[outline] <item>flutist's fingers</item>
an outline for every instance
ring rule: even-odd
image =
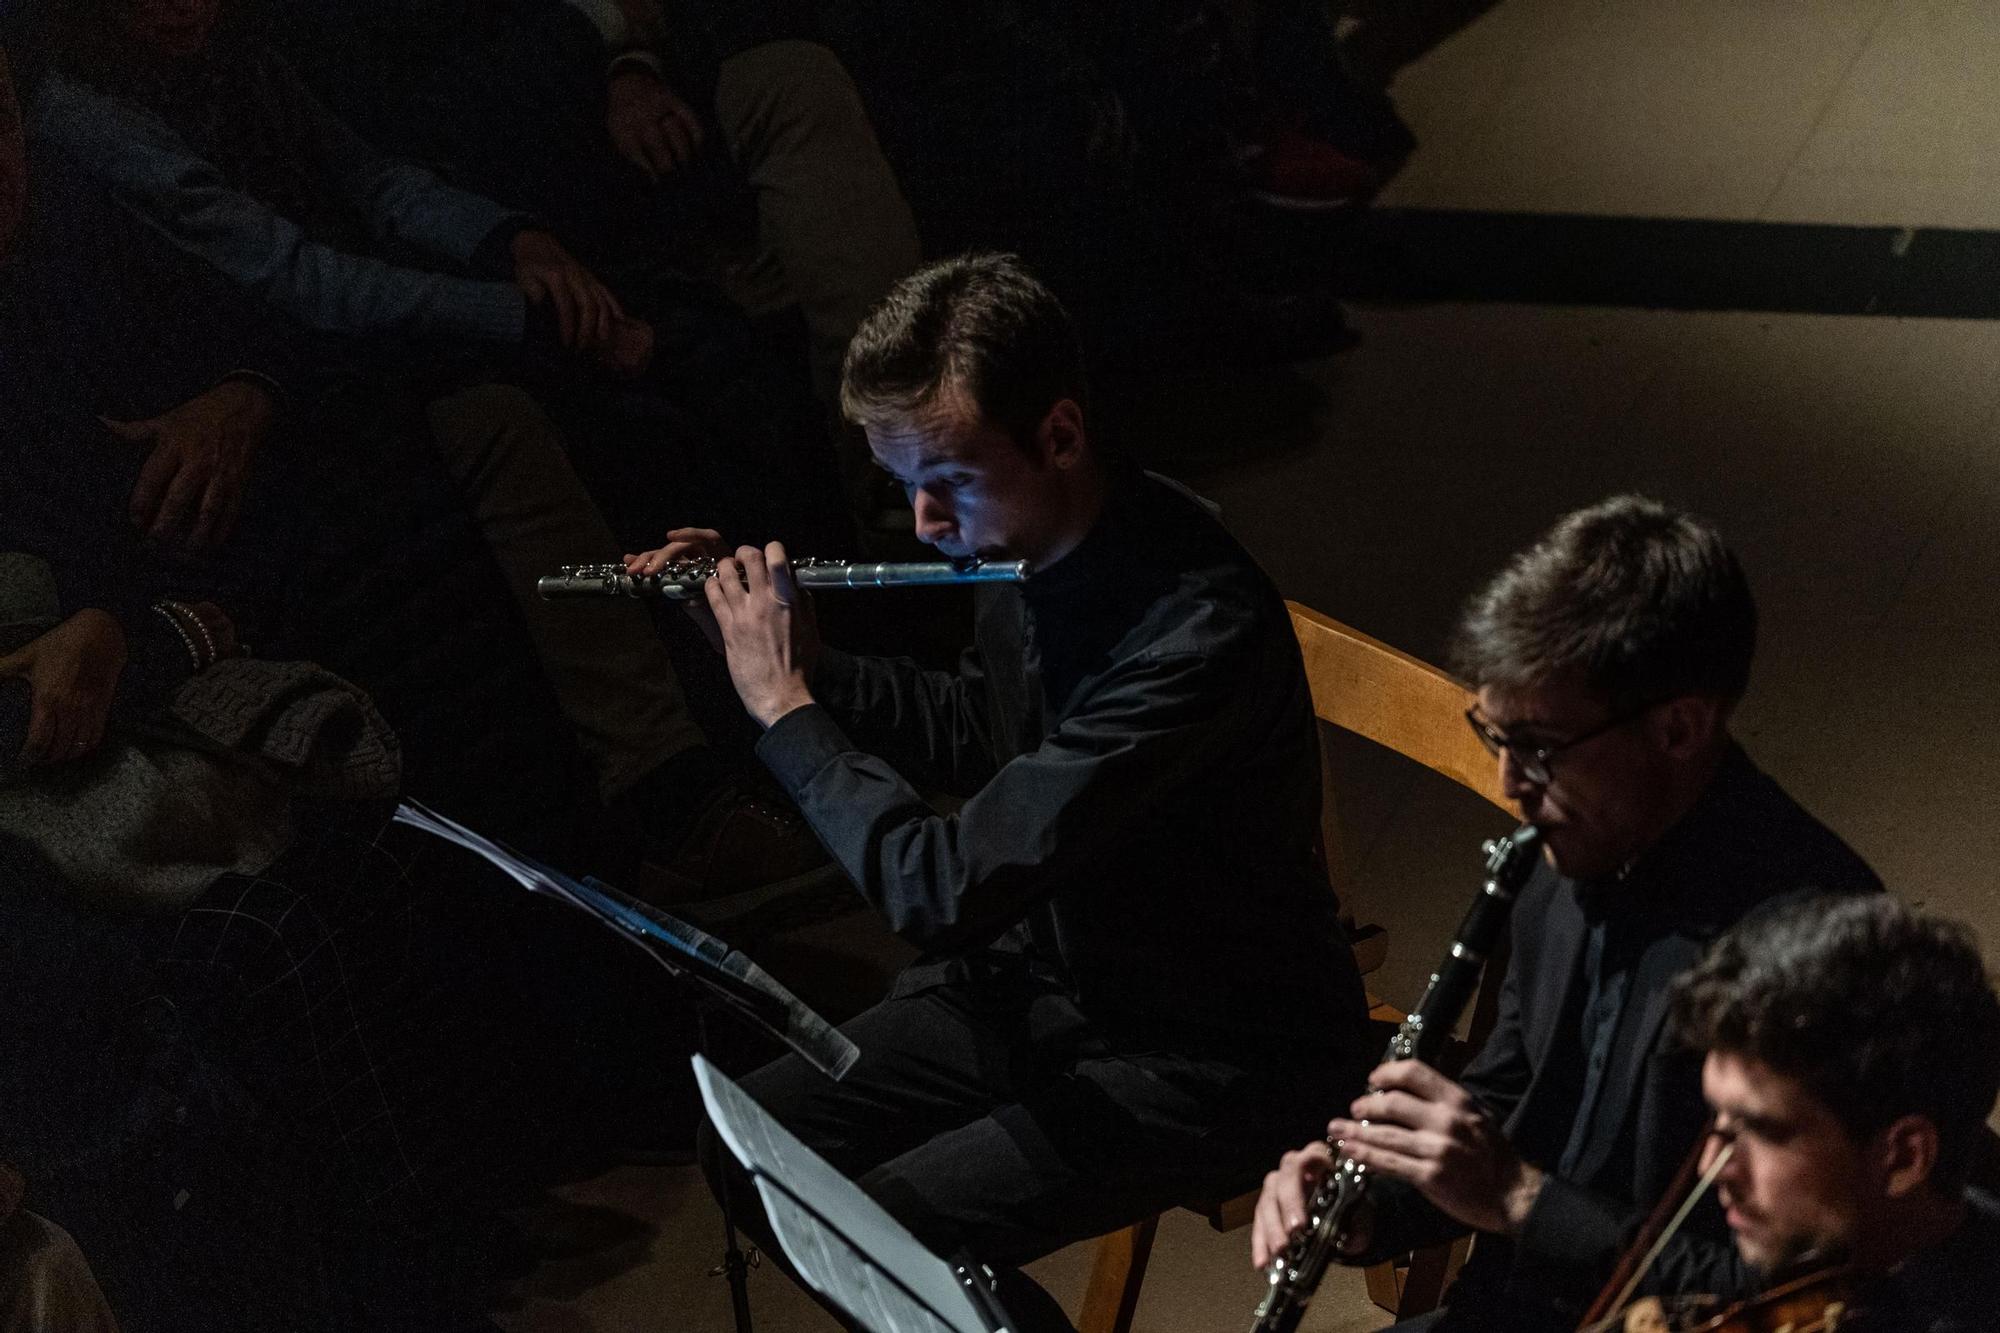
[[[677,528],[667,533],[667,544],[661,553],[666,560],[709,558],[721,558],[729,554],[729,547],[717,530],[705,528]]]
[[[800,600],[800,591],[782,543],[774,541],[766,546],[764,553],[765,563],[769,571],[771,592],[778,602],[786,606],[796,606]]]
[[[768,552],[747,546],[720,562],[707,586],[707,597],[716,614],[732,682],[747,712],[767,729],[788,713],[813,703],[809,683],[816,640],[809,630],[810,616],[778,601],[768,560],[775,556],[782,569],[783,549],[774,545]]]
[[[742,561],[737,556],[726,556],[717,561],[713,576],[707,580],[705,588],[711,608],[715,610],[719,621],[726,625],[733,616],[742,613],[747,599],[748,576]]]
[[[764,550],[748,545],[737,548],[732,562],[740,568],[742,587],[749,597],[761,599],[770,595],[770,577]]]
[[[725,587],[725,581],[719,577],[713,577],[706,581],[702,588],[702,593],[712,618],[716,622],[718,639],[726,652],[726,634],[723,627],[733,614]]]
[[[728,554],[728,547],[717,530],[704,528],[675,528],[668,533],[666,542],[662,547],[623,555],[622,559],[626,574],[647,575],[659,573],[669,562],[696,559],[720,559]]]

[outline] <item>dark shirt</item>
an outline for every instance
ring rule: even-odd
[[[1501,1125],[1517,1153],[1550,1174],[1520,1236],[1482,1239],[1450,1297],[1454,1318],[1472,1326],[1571,1327],[1614,1264],[1624,1241],[1671,1182],[1706,1123],[1697,1053],[1673,1048],[1664,1030],[1670,983],[1700,959],[1708,944],[1750,912],[1802,893],[1880,891],[1880,881],[1861,859],[1732,746],[1697,804],[1619,880],[1584,886],[1542,865],[1525,887],[1512,919],[1513,954],[1494,1031],[1462,1076],[1463,1085]],[[1739,1291],[1745,1275],[1713,1199],[1700,1207],[1655,1268],[1659,1282],[1677,1290]],[[1464,1228],[1394,1181],[1372,1187],[1379,1209],[1374,1258],[1463,1233]],[[1601,949],[1594,975],[1590,957],[1593,934]]]
[[[1629,1043],[1632,1027],[1620,1021],[1626,1013],[1632,981],[1632,966],[1645,940],[1626,922],[1613,914],[1599,913],[1591,920],[1585,957],[1582,1014],[1579,1026],[1579,1067],[1583,1072],[1583,1081],[1569,1140],[1555,1168],[1559,1175],[1573,1175],[1593,1140],[1605,1137],[1620,1138],[1618,1127],[1601,1123],[1605,1081],[1613,1063],[1621,1033]],[[1629,1162],[1629,1152],[1619,1152],[1618,1157]]]
[[[921,670],[911,663],[826,654],[814,684],[818,705],[782,717],[758,748],[845,872],[892,926],[931,951],[898,983],[901,992],[1025,963],[1061,984],[1115,1048],[1196,1051],[1299,1064],[1366,1047],[1363,991],[1314,847],[1320,804],[1315,722],[1299,652],[1284,605],[1265,575],[1198,500],[1168,483],[1136,474],[1115,479],[1102,519],[1076,551],[1022,585],[981,589],[974,645],[957,674]],[[955,815],[933,812],[905,774],[968,799]]]
[[[1963,1224],[1944,1242],[1914,1256],[1885,1277],[1865,1284],[1854,1296],[1851,1315],[1840,1322],[1841,1329],[1869,1333],[1989,1333],[2000,1328],[2000,1201],[1976,1189],[1968,1194],[1969,1209]]]

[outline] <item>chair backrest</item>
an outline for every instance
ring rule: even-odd
[[[1514,808],[1500,789],[1496,762],[1465,722],[1468,688],[1449,674],[1309,608],[1287,602],[1318,718],[1330,725],[1358,734],[1428,767],[1513,815]],[[1343,890],[1343,915],[1359,970],[1366,976],[1381,967],[1387,956],[1389,938],[1379,925],[1355,921],[1352,866],[1344,853],[1337,816],[1337,788],[1322,745],[1323,805],[1320,846],[1332,881]],[[1499,979],[1505,972],[1505,952],[1498,952],[1484,973],[1468,1031],[1470,1049],[1483,1042],[1497,1014]],[[1390,1011],[1370,996],[1379,1017]]]
[[[1464,721],[1468,688],[1451,675],[1309,608],[1288,602],[1293,627],[1300,646],[1317,716],[1329,724],[1360,735],[1431,768],[1511,814],[1513,807],[1500,789],[1495,761]]]

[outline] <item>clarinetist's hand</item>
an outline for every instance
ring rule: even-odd
[[[1408,1060],[1385,1063],[1371,1074],[1371,1089],[1351,1105],[1352,1118],[1330,1121],[1329,1136],[1341,1142],[1341,1150],[1374,1173],[1409,1182],[1442,1211],[1476,1230],[1496,1234],[1518,1234],[1539,1193],[1544,1174],[1518,1157],[1497,1126],[1462,1087],[1422,1063]]]
[[[782,544],[774,542],[761,550],[746,545],[720,563],[704,589],[723,641],[731,679],[747,711],[766,729],[790,712],[813,703],[809,685],[818,650],[818,634],[810,603],[794,580]]]
[[[1306,1224],[1309,1197],[1333,1167],[1335,1157],[1327,1142],[1317,1141],[1283,1155],[1277,1168],[1266,1176],[1252,1219],[1251,1252],[1253,1267],[1263,1271],[1280,1255]],[[1358,1253],[1369,1247],[1372,1215],[1365,1200],[1349,1219],[1347,1253]]]

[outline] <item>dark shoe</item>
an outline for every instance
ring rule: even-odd
[[[802,816],[780,798],[765,794],[741,780],[727,783],[695,813],[691,823],[670,845],[654,845],[643,858],[633,890],[641,899],[666,909],[743,894],[753,890],[779,892],[805,883],[827,871],[829,858]]]

